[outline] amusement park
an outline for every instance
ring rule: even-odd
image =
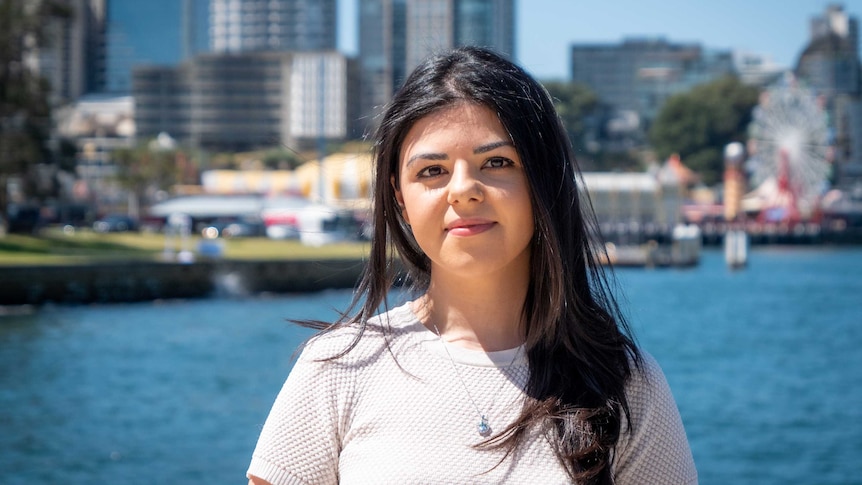
[[[713,220],[701,222],[706,243],[714,242],[729,231],[745,231],[753,244],[834,243],[860,242],[862,219],[862,192],[857,186],[848,192],[831,187],[836,146],[824,105],[824,99],[798,83],[791,75],[787,75],[781,82],[763,92],[759,103],[753,111],[747,144],[731,143],[724,148],[725,171],[723,178],[722,212]]]

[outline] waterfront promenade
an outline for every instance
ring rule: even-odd
[[[245,296],[266,293],[286,293],[353,288],[362,274],[367,247],[360,243],[323,248],[304,247],[297,241],[277,241],[264,238],[206,241],[196,238],[186,245],[201,254],[202,244],[217,245],[221,252],[219,257],[194,256],[191,261],[180,262],[174,252],[167,258],[163,252],[167,242],[163,236],[151,234],[84,234],[66,235],[49,231],[44,235],[16,245],[13,235],[0,240],[0,305],[39,305],[47,303],[79,304],[125,302],[218,296]],[[670,226],[625,224],[603,224],[601,230],[606,239],[617,244],[611,254],[612,264],[623,267],[689,266],[697,263],[697,257],[680,264],[672,262]],[[768,225],[749,223],[744,226],[752,246],[788,245],[806,245],[822,247],[862,243],[862,229],[825,230],[818,224]],[[728,224],[705,224],[701,226],[703,244],[708,247],[722,244],[725,231],[736,227]],[[27,244],[34,245],[33,240],[53,248],[45,251],[44,256],[34,253],[23,264],[9,254],[26,253]],[[73,259],[56,259],[57,254],[62,258],[72,254]],[[179,249],[178,242],[172,241],[173,249]]]
[[[127,485],[166,483],[205,483],[215,485],[245,483],[244,474],[261,426],[293,362],[295,349],[312,333],[285,320],[298,319],[334,320],[350,301],[351,290],[327,290],[322,292],[92,305],[51,304],[0,317],[0,483],[5,485],[48,484],[84,485],[109,480]],[[853,404],[862,401],[862,389],[851,384],[862,380],[862,326],[858,315],[862,314],[862,248],[798,247],[755,247],[746,270],[728,270],[719,251],[707,249],[698,267],[660,270],[624,269],[616,270],[624,307],[640,345],[660,362],[679,406],[702,484],[782,485],[797,483],[840,485],[859,483],[859,458],[862,454],[862,410]]]
[[[704,245],[709,246],[721,245],[728,230],[743,230],[748,236],[750,244],[758,246],[782,245],[862,245],[862,222],[857,226],[849,227],[845,224],[825,224],[810,222],[784,223],[778,222],[765,223],[754,221],[737,222],[705,222],[698,225],[702,235]],[[656,241],[661,244],[669,243],[673,227],[668,224],[617,223],[601,223],[600,228],[605,240],[620,244],[643,244],[651,240]]]
[[[263,293],[287,293],[352,288],[359,278],[368,249],[366,244],[359,242],[335,244],[317,248],[302,245],[299,241],[256,238],[206,240],[194,237],[184,241],[147,233],[97,234],[89,232],[66,234],[56,231],[45,231],[37,236],[9,235],[0,239],[0,305],[39,305],[47,303],[84,304],[192,298],[223,295],[242,296]]]

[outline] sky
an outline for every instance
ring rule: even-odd
[[[516,60],[539,79],[569,79],[568,49],[572,43],[617,43],[628,37],[662,37],[671,42],[698,42],[705,48],[739,50],[765,55],[781,66],[793,67],[809,40],[809,22],[811,17],[821,15],[829,3],[840,3],[850,15],[862,20],[862,0],[846,0],[842,2],[810,0],[516,0]],[[338,0],[339,14],[339,49],[348,54],[356,54],[356,0]]]

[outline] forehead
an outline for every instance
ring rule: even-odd
[[[492,141],[512,141],[495,112],[485,106],[471,103],[459,103],[435,111],[419,119],[411,126],[406,135],[400,149],[400,157],[402,161],[406,155],[414,151],[435,147],[439,149],[476,146]]]

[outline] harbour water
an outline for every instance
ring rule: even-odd
[[[293,350],[310,333],[286,321],[287,317],[332,319],[351,297],[346,290],[299,295],[94,306],[48,306],[29,314],[0,316],[0,483],[8,485],[117,483],[124,484],[190,483],[226,484],[244,483],[244,472],[264,417],[290,368]],[[740,272],[728,270],[719,251],[707,251],[700,266],[691,269],[619,270],[618,275],[631,321],[640,344],[660,361],[676,396],[703,484],[862,484],[862,295],[862,249],[800,249],[758,248],[750,254],[749,266]]]

